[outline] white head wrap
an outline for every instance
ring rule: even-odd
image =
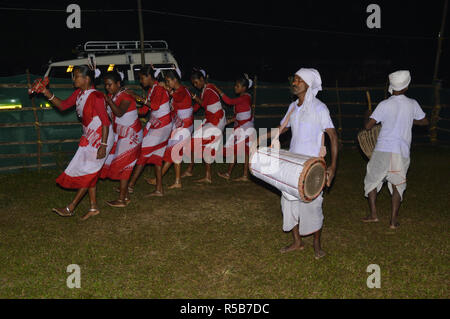
[[[206,79],[206,71],[202,69],[200,69],[199,72],[201,72],[204,78]]]
[[[321,77],[319,73],[316,69],[308,68],[302,68],[295,73],[295,74],[302,78],[308,85],[308,87],[303,103],[303,110],[307,112],[311,111],[312,103],[313,99],[314,99],[318,92],[322,90],[322,85]]]
[[[407,88],[410,83],[411,79],[410,72],[407,70],[400,70],[389,74],[389,80],[390,84],[388,90],[391,95],[394,91],[400,91],[406,88]]]

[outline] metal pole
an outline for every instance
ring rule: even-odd
[[[438,79],[438,73],[440,61],[440,58],[442,50],[442,40],[444,32],[446,19],[448,6],[448,0],[445,0],[444,4],[444,8],[442,18],[441,27],[440,31],[438,35],[438,45],[436,55],[434,71],[433,80],[434,84]]]
[[[142,9],[141,0],[137,0],[138,11],[139,25],[140,40],[141,56],[141,62],[143,68],[145,66],[145,62],[144,43],[144,32],[143,28]]]

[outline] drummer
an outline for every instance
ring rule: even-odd
[[[380,102],[375,110],[370,117],[370,120],[366,123],[365,127],[368,131],[377,123],[381,123],[382,125],[374,151],[367,166],[367,172],[364,181],[364,187],[365,195],[368,199],[370,212],[369,215],[363,218],[363,222],[378,222],[376,203],[377,191],[378,193],[386,180],[392,197],[392,206],[390,224],[390,229],[395,229],[399,226],[398,219],[398,214],[400,206],[406,186],[406,177],[410,162],[410,148],[412,136],[412,125],[418,125],[422,126],[430,124],[425,114],[416,100],[409,98],[405,95],[411,80],[410,72],[406,70],[401,70],[389,74],[389,91],[392,95],[387,99]]]
[[[279,127],[279,134],[284,134],[290,127],[292,134],[289,152],[317,157],[326,155],[323,152],[324,148],[323,144],[324,132],[328,133],[331,143],[331,164],[327,170],[327,186],[330,186],[335,175],[338,150],[338,138],[327,107],[323,102],[316,98],[316,94],[322,89],[320,73],[314,69],[301,68],[295,75],[292,84],[292,93],[299,98],[291,104]],[[281,199],[281,206],[283,214],[283,230],[287,232],[292,231],[293,237],[293,243],[281,249],[282,253],[305,249],[302,240],[302,236],[314,235],[314,244],[315,258],[318,259],[326,255],[322,249],[320,240],[323,221],[322,204],[323,199],[321,194],[310,203],[303,202],[289,194],[283,192]],[[271,143],[278,142],[278,135]],[[266,138],[270,138],[269,132]]]

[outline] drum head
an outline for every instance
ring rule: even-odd
[[[325,184],[326,176],[326,164],[322,158],[313,158],[304,163],[305,164],[299,179],[299,193],[302,200],[306,202],[310,202],[319,196]]]

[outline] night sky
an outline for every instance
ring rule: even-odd
[[[410,69],[414,83],[431,84],[437,45],[437,35],[440,29],[444,1],[311,1],[233,1],[184,1],[184,3],[142,0],[143,9],[165,12],[170,14],[143,13],[145,40],[165,39],[185,74],[189,74],[192,66],[204,67],[215,80],[231,80],[243,72],[258,76],[259,80],[283,82],[300,67],[313,67],[319,70],[326,86],[334,86],[337,79],[340,86],[384,85],[388,73],[400,69]],[[133,0],[116,2],[110,1],[20,1],[0,1],[0,24],[2,47],[0,76],[24,74],[28,66],[33,74],[42,74],[50,57],[54,61],[74,58],[72,51],[76,45],[91,40],[139,40],[137,2]],[[449,52],[450,22],[447,22],[444,34],[443,50],[439,77],[449,86],[450,56]],[[71,3],[79,4],[82,10],[81,29],[67,29],[65,8]],[[381,29],[368,29],[366,25],[366,6],[372,2],[381,6]],[[255,26],[174,16],[170,13],[259,24],[268,26]],[[54,11],[7,10],[5,8],[53,9]],[[132,9],[130,12],[109,12],[114,9]]]

